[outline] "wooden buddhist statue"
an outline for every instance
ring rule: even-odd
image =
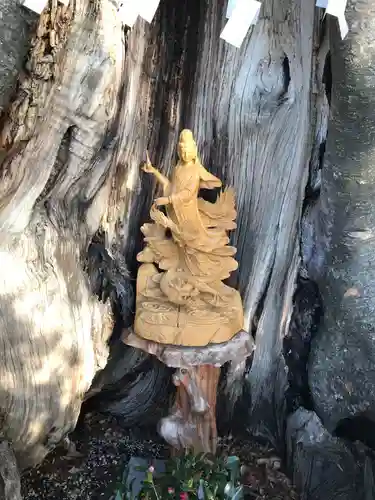
[[[136,313],[134,329],[124,331],[123,339],[126,344],[144,350],[169,366],[174,368],[173,381],[177,388],[175,402],[169,414],[160,420],[159,432],[177,453],[185,448],[191,448],[195,451],[215,452],[217,444],[216,415],[216,395],[221,366],[228,361],[243,361],[252,351],[251,337],[243,329],[243,310],[239,292],[222,283],[238,266],[234,258],[235,248],[229,245],[228,232],[236,227],[234,222],[236,215],[233,189],[221,190],[216,202],[210,203],[198,197],[200,188],[212,189],[221,187],[221,181],[207,171],[199,161],[196,145],[191,130],[182,130],[178,146],[179,161],[173,172],[171,181],[152,166],[149,159],[142,169],[148,173],[152,173],[162,186],[163,196],[156,199],[151,209],[151,223],[144,224],[141,229],[145,237],[145,248],[136,256],[141,263],[137,279]]]
[[[179,161],[174,170],[171,181],[154,168],[148,160],[143,170],[154,175],[162,185],[163,196],[156,199],[150,213],[153,222],[144,224],[141,229],[145,237],[146,246],[136,257],[142,263],[138,271],[136,307],[135,333],[141,337],[158,343],[185,346],[205,346],[209,344],[227,342],[243,328],[243,309],[239,293],[222,282],[238,267],[234,257],[236,249],[229,245],[228,231],[236,227],[234,222],[236,215],[233,189],[227,189],[221,192],[214,204],[197,197],[201,188],[211,189],[221,187],[221,181],[206,170],[199,160],[196,143],[190,130],[182,130],[178,146]]]

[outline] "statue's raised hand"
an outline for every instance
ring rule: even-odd
[[[156,170],[152,165],[147,151],[146,153],[146,159],[147,157],[146,163],[143,164],[142,167],[141,167],[144,172],[149,173],[155,173]]]
[[[142,165],[142,170],[147,173],[153,174],[158,182],[162,184],[163,188],[163,193],[166,194],[169,188],[170,183],[167,177],[166,177],[160,172],[152,165],[147,150],[146,152],[146,156],[147,160],[145,164]]]

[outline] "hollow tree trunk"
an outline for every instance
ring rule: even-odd
[[[315,173],[326,108],[324,89],[314,83],[323,63],[316,56],[319,25],[314,3],[301,0],[264,0],[258,24],[251,29],[240,51],[218,39],[225,20],[226,1],[163,0],[152,26],[138,20],[132,32],[122,30],[114,4],[108,0],[77,0],[66,7],[52,0],[39,19],[26,66],[4,120],[1,139],[7,155],[1,166],[0,205],[1,282],[0,295],[2,353],[0,394],[3,434],[12,441],[22,467],[36,462],[75,426],[82,401],[98,373],[89,395],[111,386],[106,406],[130,423],[169,390],[167,369],[134,350],[116,346],[119,328],[131,320],[132,300],[130,278],[136,275],[135,255],[142,245],[139,228],[147,216],[155,187],[138,173],[147,148],[154,164],[169,174],[174,163],[177,138],[182,127],[194,129],[203,164],[237,189],[238,227],[232,239],[238,250],[239,270],[236,283],[243,297],[247,330],[255,335],[256,350],[247,380],[251,391],[250,424],[253,431],[283,442],[286,378],[282,342],[290,320],[295,283],[300,263],[299,232],[306,182]],[[228,383],[232,392],[243,391],[241,366],[231,368]],[[106,370],[96,373],[107,363],[106,341],[112,332],[113,317],[117,318],[111,354]],[[138,376],[128,376],[130,366]]]

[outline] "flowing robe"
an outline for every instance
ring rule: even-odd
[[[237,262],[232,257],[236,250],[228,245],[229,241],[225,228],[215,223],[215,204],[204,202],[198,198],[199,188],[213,189],[222,185],[221,180],[211,174],[197,160],[188,164],[183,164],[179,162],[174,171],[169,193],[171,204],[167,206],[167,215],[171,219],[178,229],[178,233],[174,232],[172,227],[172,236],[182,249],[183,261],[183,267],[187,267],[193,275],[212,280],[221,280],[227,278],[230,272],[237,268]]]

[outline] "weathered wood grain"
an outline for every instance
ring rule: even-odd
[[[244,299],[246,319],[246,328],[250,331],[256,319],[256,348],[252,367],[248,379],[251,389],[253,422],[276,432],[277,408],[268,408],[280,389],[278,402],[283,400],[282,360],[280,349],[291,311],[294,285],[299,262],[299,223],[308,171],[309,141],[313,121],[310,109],[314,18],[314,6],[304,2],[264,2],[259,20],[240,52],[225,44],[212,44],[222,22],[222,13],[216,11],[213,2],[206,15],[206,25],[211,26],[213,33],[205,38],[201,48],[198,75],[191,111],[191,120],[199,142],[207,147],[202,159],[211,164],[215,173],[224,171],[229,183],[235,186],[238,199],[238,227],[234,235],[234,244],[238,247],[237,257],[239,261],[239,286]],[[266,414],[271,416],[267,422]]]
[[[244,299],[247,329],[251,331],[257,322],[257,347],[249,380],[254,408],[272,400],[270,378],[283,373],[280,354],[282,339],[288,324],[296,274],[299,263],[299,225],[307,176],[314,117],[311,111],[313,40],[315,15],[314,6],[301,2],[265,2],[257,26],[251,31],[240,52],[221,40],[219,35],[225,21],[225,2],[188,2],[180,2],[177,16],[175,1],[162,2],[155,22],[151,28],[138,21],[128,40],[127,89],[122,106],[121,139],[122,158],[128,169],[125,199],[124,245],[130,269],[134,269],[134,253],[140,249],[139,225],[145,218],[152,194],[147,180],[138,178],[138,169],[147,146],[154,164],[168,174],[174,162],[177,133],[183,126],[192,128],[196,136],[203,164],[236,188],[238,199],[238,228],[233,236],[240,265],[238,284]],[[130,122],[138,132],[129,134]],[[280,381],[280,396],[282,400],[284,381]],[[142,50],[145,38],[148,46]],[[271,414],[262,408],[261,414]]]
[[[14,102],[3,128],[6,146],[17,142],[1,166],[0,203],[1,261],[0,334],[4,355],[0,370],[0,407],[5,417],[4,431],[11,439],[24,464],[35,463],[75,425],[81,402],[97,370],[106,363],[106,340],[112,329],[109,306],[98,301],[83,270],[88,248],[93,236],[99,234],[116,271],[108,283],[120,305],[127,302],[121,295],[127,267],[135,278],[137,252],[142,244],[139,227],[147,217],[155,187],[138,172],[148,148],[153,164],[167,174],[174,164],[177,135],[183,127],[193,128],[205,166],[236,188],[238,200],[238,229],[233,235],[240,265],[237,283],[244,299],[247,330],[256,332],[256,351],[248,380],[252,394],[252,429],[275,435],[281,419],[285,379],[281,345],[291,312],[293,290],[299,263],[299,228],[305,185],[307,180],[313,117],[310,109],[313,47],[314,4],[300,0],[265,0],[258,24],[250,31],[241,51],[233,48],[218,38],[225,21],[226,1],[163,0],[151,26],[139,19],[130,33],[121,29],[114,4],[108,0],[77,0],[70,3],[69,25],[59,26],[63,34],[58,50],[52,51],[54,72],[42,86],[44,93],[26,135],[16,133],[23,124]],[[58,14],[53,0],[39,23],[47,21],[47,32]],[[31,63],[25,80],[38,92],[41,85]],[[164,375],[150,366],[156,378]],[[30,98],[23,112],[28,113]]]
[[[104,210],[103,193],[108,197],[109,174],[112,156],[108,148],[105,155],[100,152],[107,130],[116,115],[116,97],[121,84],[122,55],[123,51],[121,26],[115,24],[114,7],[104,4],[77,1],[75,5],[74,18],[64,50],[58,63],[61,71],[55,72],[47,90],[47,96],[39,108],[32,137],[19,145],[19,150],[10,153],[1,166],[0,222],[1,232],[1,291],[0,295],[2,359],[1,368],[1,410],[3,417],[3,433],[12,440],[21,467],[36,463],[75,426],[84,394],[89,388],[96,371],[105,365],[108,352],[105,343],[113,328],[109,303],[101,304],[91,293],[87,279],[83,272],[83,261],[88,244],[98,227]],[[32,87],[35,75],[31,71],[28,75]]]

